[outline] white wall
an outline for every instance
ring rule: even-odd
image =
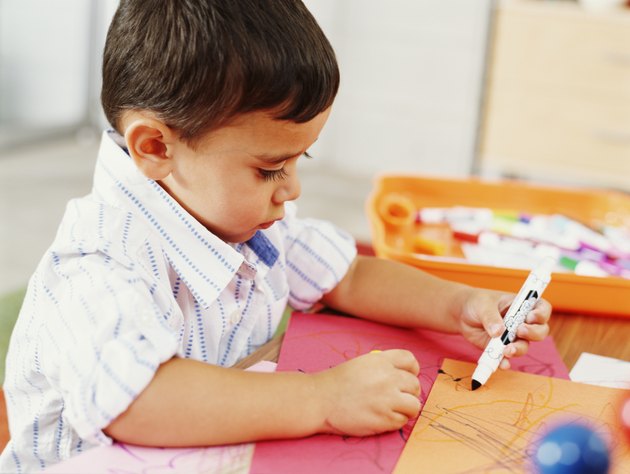
[[[118,0],[96,0],[95,17],[93,36],[93,48],[94,54],[91,66],[92,82],[92,86],[89,95],[89,107],[90,121],[100,129],[110,128],[101,107],[100,96],[102,81],[102,56],[107,32],[112,19],[119,2]]]
[[[475,151],[479,97],[483,71],[487,23],[491,0],[306,0],[337,52],[342,76],[341,88],[330,120],[314,150],[320,164],[333,172],[368,177],[385,170],[434,174],[467,175],[471,169]],[[105,127],[99,101],[101,56],[105,33],[118,0],[0,0],[0,125],[10,123],[36,127],[72,125],[87,120]]]
[[[1,0],[0,5],[0,121],[36,127],[49,126],[64,126],[82,120],[86,110],[88,79],[86,74],[89,58],[89,18],[90,0],[56,0],[52,1],[30,0]]]
[[[325,166],[344,173],[368,177],[383,171],[397,171],[438,175],[467,175],[471,172],[475,152],[479,105],[483,77],[488,23],[492,0],[391,0],[386,2],[375,0],[306,0],[307,4],[328,36],[338,56],[342,80],[338,97],[328,124],[313,151]]]

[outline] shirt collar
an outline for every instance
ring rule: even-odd
[[[107,203],[116,207],[121,207],[143,217],[161,242],[165,254],[170,263],[202,307],[207,308],[227,286],[244,262],[244,256],[210,232],[185,210],[155,181],[147,178],[138,170],[124,148],[122,137],[114,132],[104,132],[96,167],[93,193]]]

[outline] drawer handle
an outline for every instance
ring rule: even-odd
[[[598,129],[593,132],[593,136],[597,139],[602,141],[609,142],[617,144],[622,145],[630,144],[630,131],[619,130],[605,129]]]

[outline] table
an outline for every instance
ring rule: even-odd
[[[630,345],[626,342],[630,340],[630,319],[556,313],[550,321],[551,331],[561,356],[568,368],[572,367],[581,353],[585,351],[630,361]],[[202,460],[209,462],[215,458],[223,460],[233,459],[234,472],[245,473],[249,468],[249,464],[254,445],[241,445],[238,452],[224,452],[220,448],[198,448],[199,453],[187,452],[182,456],[178,450],[159,452],[155,456],[150,450],[140,451],[130,461],[126,452],[123,457],[115,445],[112,447],[101,447],[83,455],[83,461],[77,466],[84,467],[87,461],[99,464],[120,463],[125,466],[139,458],[144,462],[149,459],[154,463],[164,462],[163,458],[166,454],[169,463],[176,459],[189,459],[193,463]],[[239,362],[235,367],[246,368],[262,360],[277,361],[283,340],[283,334],[274,338],[248,357]],[[75,469],[80,458],[76,457],[63,464],[52,467],[52,472],[84,472]],[[141,450],[145,448],[135,447],[132,449]]]
[[[593,316],[577,314],[553,313],[550,322],[550,333],[553,337],[559,352],[568,369],[571,369],[582,352],[589,352],[600,355],[630,361],[630,318],[615,317]]]

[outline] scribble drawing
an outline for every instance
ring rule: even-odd
[[[524,358],[525,363],[521,365],[521,370],[525,372],[535,374],[548,376],[553,377],[555,374],[553,364],[535,356],[530,353],[527,353]]]
[[[421,402],[427,399],[444,357],[475,362],[482,351],[466,341],[461,335],[440,333],[428,330],[411,330],[376,324],[365,320],[324,314],[304,314],[294,313],[284,338],[277,370],[300,370],[307,373],[320,371],[376,349],[383,350],[398,348],[411,350],[420,362]],[[304,474],[329,474],[359,472],[363,474],[391,472],[399,458],[413,425],[412,421],[401,431],[378,435],[378,446],[374,447],[372,438],[349,438],[321,435],[302,440],[262,443],[255,450],[252,472],[266,474],[286,471],[287,459],[299,460],[299,466],[292,470]],[[527,365],[526,371],[568,377],[568,373],[561,360],[551,338],[542,342],[532,344],[528,354],[513,361],[512,366],[517,370],[523,370],[522,366]],[[430,463],[425,470],[425,462],[420,462],[421,472],[446,472],[434,469]]]
[[[402,336],[383,335],[380,331],[368,332],[359,332],[348,330],[324,330],[296,336],[296,339],[310,339],[323,347],[327,348],[330,352],[339,356],[340,361],[351,359],[375,349],[384,350],[393,348],[408,347],[413,340],[411,335]]]
[[[475,365],[446,359],[397,466],[396,473],[414,472],[410,467],[414,465],[432,472],[466,473],[531,472],[530,460],[539,438],[551,427],[562,423],[585,422],[610,442],[612,464],[614,473],[630,473],[630,447],[621,437],[613,435],[618,430],[615,402],[620,391],[603,387],[592,387],[554,378],[513,372],[495,373],[488,386],[474,392],[470,390],[470,377]],[[433,464],[431,459],[439,460]]]
[[[447,357],[472,361],[477,359],[481,351],[464,340],[461,336],[445,335],[432,331],[424,330],[416,332],[404,329],[387,328],[390,331],[343,330],[337,329],[313,331],[285,337],[285,344],[290,341],[294,342],[297,347],[317,347],[320,352],[325,351],[334,357],[338,363],[348,360],[376,349],[383,350],[401,348],[410,350],[416,354],[422,363],[422,369],[435,366],[437,371],[441,365],[443,358]],[[518,370],[539,375],[556,376],[554,363],[547,358],[539,357],[531,352],[515,360]]]
[[[154,449],[120,444],[115,446],[119,451],[118,462],[111,464],[107,469],[107,474],[186,474],[190,473],[209,474],[247,474],[249,470],[253,447],[251,444],[206,448],[170,449]]]

